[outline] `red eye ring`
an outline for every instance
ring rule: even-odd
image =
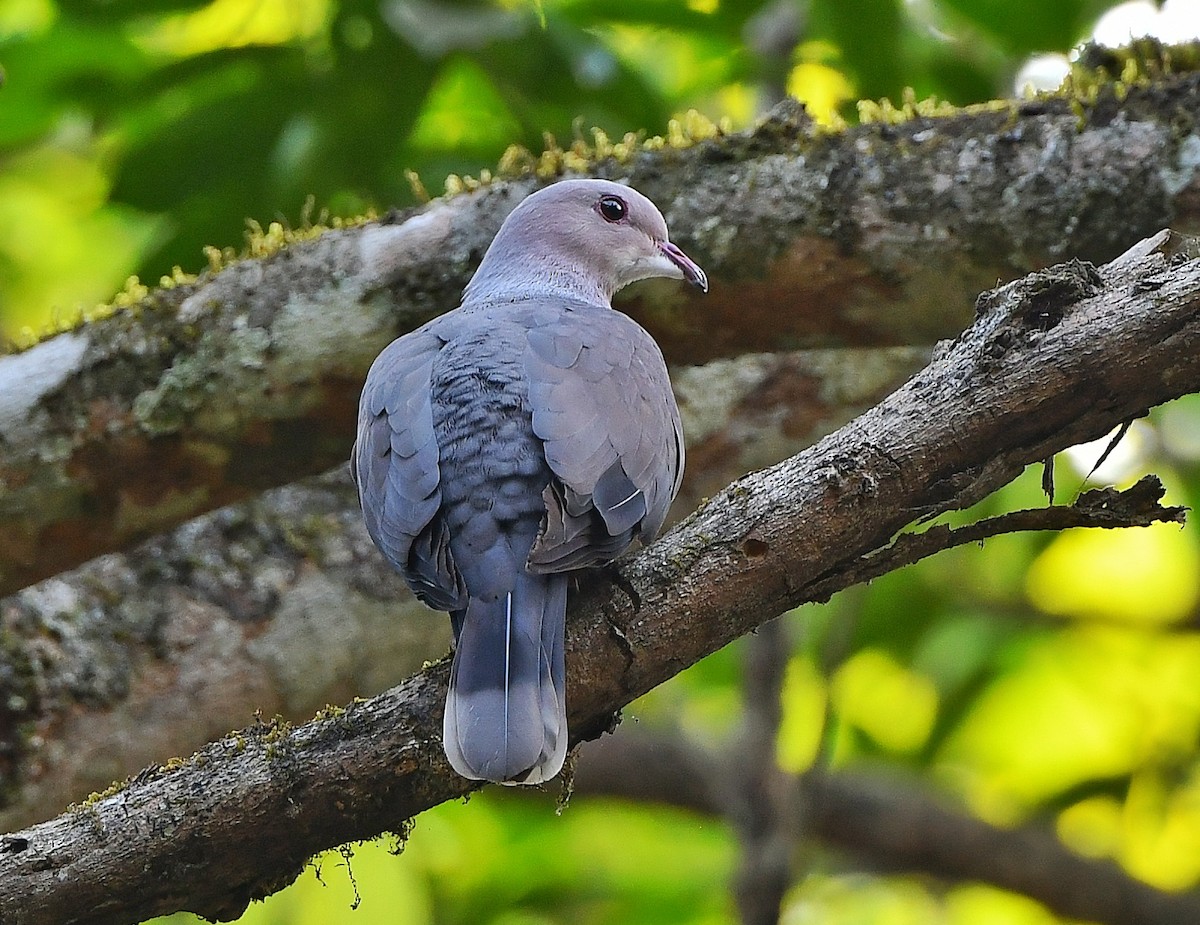
[[[596,208],[600,215],[608,222],[615,223],[625,218],[627,214],[627,206],[621,198],[613,195],[607,195],[600,198]]]

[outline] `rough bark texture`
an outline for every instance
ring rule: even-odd
[[[70,574],[45,581],[0,604],[9,676],[0,716],[0,737],[8,747],[0,762],[5,791],[0,802],[0,832],[57,814],[64,807],[145,767],[190,752],[251,720],[251,711],[303,720],[325,705],[380,693],[449,649],[449,622],[418,603],[367,538],[347,473],[277,489],[250,503],[212,513],[126,554],[108,554]]]
[[[0,802],[0,832],[56,815],[65,806],[152,763],[190,753],[225,731],[245,725],[253,708],[299,722],[324,705],[380,692],[448,650],[448,620],[418,605],[367,539],[344,464],[329,475],[282,488],[201,518],[125,553],[113,553],[0,601]],[[676,372],[675,381],[689,440],[688,478],[673,510],[682,515],[740,475],[791,456],[871,405],[923,364],[929,352],[908,347],[753,355]]]
[[[904,387],[844,428],[779,466],[742,478],[653,546],[584,585],[574,602],[568,642],[569,718],[575,739],[593,738],[611,726],[614,711],[705,655],[787,608],[829,595],[862,557],[886,547],[896,532],[922,516],[971,504],[1034,463],[1192,389],[1200,382],[1200,260],[1170,255],[1165,232],[1099,270],[1076,260],[1003,287],[979,299],[977,321]],[[234,916],[248,901],[290,883],[307,856],[322,848],[404,827],[405,819],[438,802],[458,796],[469,786],[449,773],[437,738],[448,665],[443,661],[383,695],[323,715],[297,729],[273,723],[213,742],[188,760],[146,771],[123,788],[55,819],[6,836],[0,844],[0,916],[6,923],[133,922],[182,907],[219,919]]]
[[[594,173],[629,180],[661,204],[677,240],[698,258],[713,278],[712,292],[703,300],[687,298],[675,287],[645,288],[631,309],[654,333],[675,365],[811,345],[926,344],[962,329],[975,293],[1000,279],[1071,256],[1103,261],[1161,227],[1194,228],[1199,214],[1200,75],[1189,74],[1120,92],[1110,86],[1084,107],[1064,97],[895,125],[869,124],[836,135],[815,131],[787,102],[756,131],[638,155],[632,163],[598,162]],[[506,182],[359,228],[332,232],[261,259],[244,260],[186,286],[154,293],[140,306],[0,361],[0,595],[229,502],[325,469],[346,456],[358,386],[373,355],[393,336],[452,306],[499,221],[536,181]]]

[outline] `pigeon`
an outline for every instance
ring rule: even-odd
[[[661,351],[643,327],[610,306],[615,291],[649,276],[682,279],[707,292],[707,275],[669,239],[664,217],[650,200],[630,187],[597,178],[560,181],[526,197],[504,221],[456,309],[393,341],[372,364],[363,388],[351,465],[368,533],[422,603],[450,614],[455,644],[443,724],[444,750],[452,768],[464,778],[510,784],[540,784],[560,772],[567,752],[564,646],[568,574],[576,570],[610,563],[636,539],[647,544],[658,533],[679,487],[685,459],[680,418]]]

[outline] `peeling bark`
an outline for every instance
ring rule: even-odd
[[[653,331],[674,365],[817,345],[927,344],[961,330],[976,291],[1015,274],[1071,256],[1104,261],[1159,227],[1194,228],[1199,222],[1200,75],[1190,73],[1118,95],[1110,86],[1080,116],[1066,98],[1029,101],[1005,109],[858,127],[836,135],[815,131],[787,102],[753,132],[638,155],[632,163],[600,162],[594,173],[628,180],[660,203],[678,240],[706,266],[714,285],[707,299],[691,299],[674,286],[646,286],[628,308]],[[138,306],[0,361],[0,595],[234,501],[323,470],[346,457],[358,387],[372,357],[390,338],[451,307],[501,219],[536,181],[508,181],[355,229],[334,231],[261,259],[242,260],[189,286],[157,291]]]
[[[856,563],[888,546],[896,532],[923,516],[967,506],[1016,476],[1024,466],[1094,437],[1162,402],[1192,391],[1200,380],[1200,260],[1172,255],[1165,231],[1100,269],[1075,261],[1014,282],[980,298],[976,322],[906,385],[850,424],[785,463],[740,479],[656,544],[583,584],[572,605],[567,649],[569,718],[574,739],[593,739],[611,726],[615,711],[693,662],[788,608],[826,596],[854,579]],[[188,760],[148,770],[111,794],[0,840],[0,919],[17,924],[131,922],[185,907],[211,918],[231,918],[249,902],[290,882],[310,855],[322,848],[403,828],[405,820],[436,803],[462,795],[471,785],[450,773],[437,739],[448,668],[443,660],[379,697],[325,713],[301,727],[267,724],[211,743]]]

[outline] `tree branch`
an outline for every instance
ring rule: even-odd
[[[790,788],[775,759],[782,712],[781,697],[790,650],[785,620],[777,618],[758,626],[747,647],[743,686],[745,702],[740,740],[732,750],[739,760],[722,762],[727,772],[723,784],[727,814],[741,841],[742,855],[734,885],[734,893],[743,925],[774,925],[778,922],[784,896],[791,881],[791,856],[801,828],[790,808]]]
[[[824,601],[846,585],[867,582],[944,550],[971,543],[980,543],[989,538],[1008,533],[1039,531],[1060,531],[1073,528],[1120,528],[1150,525],[1163,522],[1184,523],[1188,508],[1180,506],[1163,507],[1160,503],[1166,490],[1156,476],[1145,476],[1131,488],[1121,491],[1111,488],[1096,489],[1086,492],[1073,504],[1009,512],[958,527],[935,525],[921,532],[901,534],[893,543],[843,566],[829,581],[829,592],[825,592],[819,582],[808,587],[812,600]]]
[[[787,101],[755,131],[638,155],[630,163],[600,160],[592,173],[629,180],[661,204],[676,237],[703,262],[715,284],[708,298],[689,302],[674,288],[646,288],[631,310],[651,329],[674,365],[803,345],[926,343],[962,329],[973,294],[994,281],[1071,256],[1104,261],[1161,226],[1196,227],[1200,182],[1174,126],[1200,121],[1200,74],[1183,74],[1143,87],[1103,88],[1080,117],[1078,100],[1044,99],[945,117],[862,125],[838,134],[818,132]],[[129,309],[0,361],[0,595],[173,526],[200,513],[330,467],[347,455],[359,385],[371,359],[390,338],[451,307],[503,216],[538,181],[523,177],[356,228],[334,231],[202,276],[198,282],[155,292]]]
[[[973,503],[1033,463],[1073,444],[1093,439],[1160,402],[1185,394],[1200,382],[1200,260],[1174,259],[1163,231],[1101,269],[1075,261],[1009,284],[979,299],[977,321],[905,386],[845,427],[794,458],[736,482],[656,544],[617,565],[617,581],[589,580],[574,598],[568,639],[569,717],[574,739],[590,739],[611,727],[615,711],[688,665],[777,614],[826,592],[843,565],[876,550],[913,519]],[[384,694],[294,728],[272,725],[212,742],[189,760],[147,772],[113,794],[6,838],[0,858],[0,918],[13,924],[131,922],[184,907],[212,918],[230,918],[249,901],[289,883],[308,856],[326,847],[396,829],[425,808],[463,794],[470,785],[449,772],[437,738],[448,667],[443,661]]]
[[[922,873],[951,881],[977,881],[1028,895],[1065,918],[1114,925],[1190,925],[1200,920],[1200,892],[1166,893],[1133,878],[1111,861],[1086,859],[1069,851],[1050,831],[1033,823],[1003,830],[972,817],[897,776],[855,771],[811,773],[787,780],[792,814],[784,823],[827,845],[850,853],[856,865],[874,865],[884,870]],[[722,766],[722,760],[676,738],[637,730],[584,746],[573,783],[576,796],[607,795],[682,807],[721,817],[728,811],[713,770]]]
[[[325,705],[383,692],[449,648],[449,622],[418,603],[368,539],[346,469],[335,474],[269,492],[249,503],[215,512],[127,553],[104,556],[69,575],[50,579],[0,603],[0,687],[0,795],[0,832],[57,814],[64,806],[156,762],[191,751],[248,721],[251,709],[303,720]]]

